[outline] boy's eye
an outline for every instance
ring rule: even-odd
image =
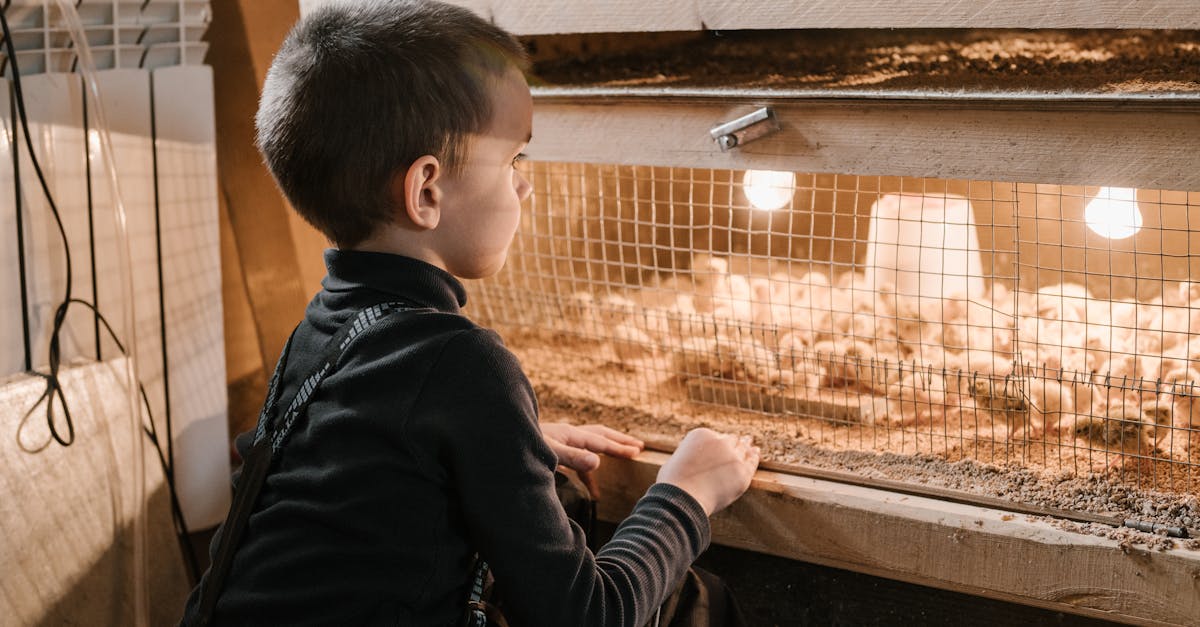
[[[513,158],[512,163],[512,167],[517,167],[520,162],[524,161],[527,157],[525,153],[519,153]]]

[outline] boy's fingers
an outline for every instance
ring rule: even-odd
[[[568,443],[597,453],[602,453],[619,457],[631,458],[637,455],[642,449],[638,446],[622,443],[609,438],[605,434],[596,433],[591,430],[581,430],[577,432],[579,437],[573,439]]]
[[[599,456],[590,451],[580,448],[565,445],[558,451],[559,459],[559,463],[568,467],[578,472],[589,472],[599,466],[600,462]]]
[[[589,425],[582,428],[590,431],[595,432],[621,444],[642,448],[644,447],[644,442],[639,439],[622,432],[603,425]]]

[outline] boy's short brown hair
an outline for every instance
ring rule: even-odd
[[[461,165],[467,135],[485,130],[494,110],[489,85],[512,67],[527,70],[528,62],[521,44],[509,34],[465,9],[428,0],[359,0],[325,5],[301,20],[290,32],[268,70],[256,118],[257,145],[277,183],[297,212],[338,246],[351,247],[361,242],[395,215],[388,187],[393,175],[422,155],[435,155],[453,173]]]

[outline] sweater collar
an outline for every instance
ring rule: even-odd
[[[323,253],[328,275],[322,281],[323,288],[331,292],[342,292],[365,289],[399,297],[442,311],[457,313],[466,303],[467,296],[463,285],[449,273],[428,263],[408,257],[385,253],[335,249],[331,248]]]

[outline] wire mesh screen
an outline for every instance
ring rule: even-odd
[[[1200,194],[972,181],[602,165],[534,163],[523,166],[535,189],[506,267],[498,276],[471,286],[474,314],[501,331],[527,368],[544,406],[638,431],[679,435],[686,427],[740,421],[757,431],[767,460],[805,462],[811,450],[972,462],[1039,472],[1052,478],[1100,476],[1154,490],[1197,493],[1200,366],[1192,359],[1200,350],[1200,269],[1189,253],[1200,241],[1188,220],[1200,207]]]

